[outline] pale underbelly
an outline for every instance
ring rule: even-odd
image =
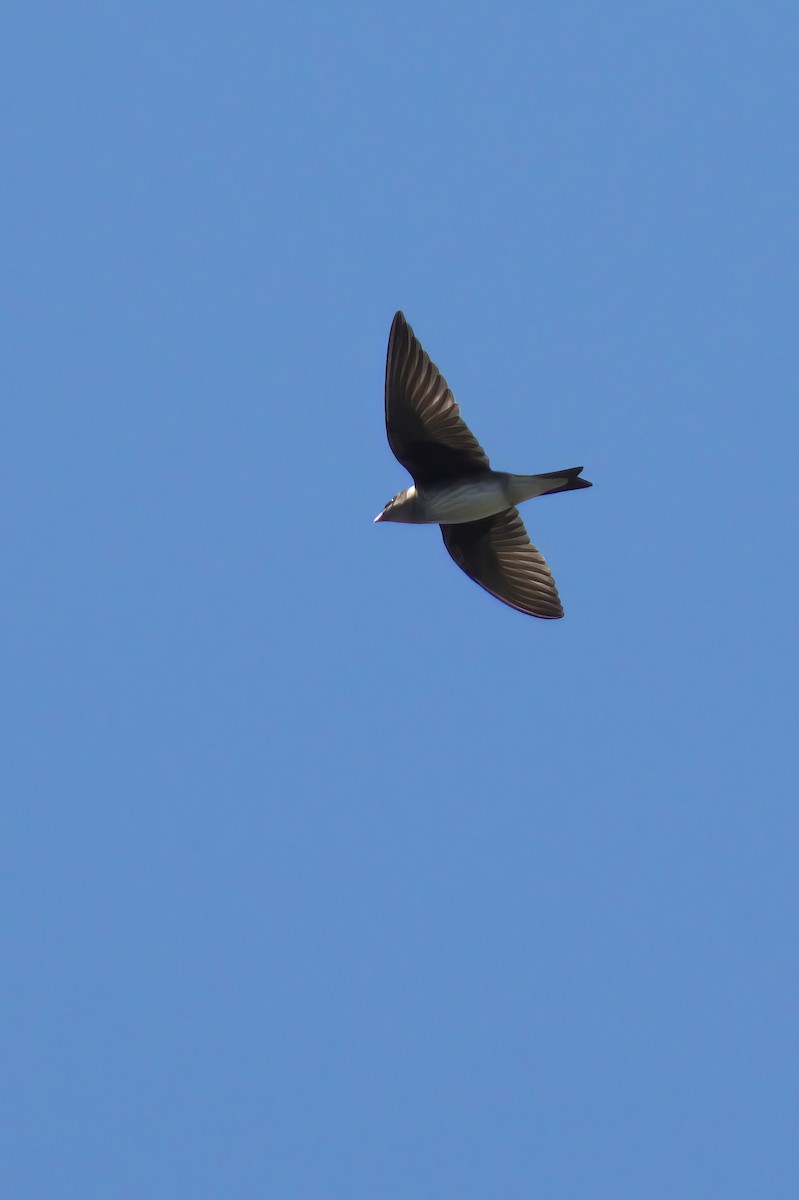
[[[453,483],[430,488],[417,489],[417,495],[422,501],[422,522],[427,523],[457,524],[478,520],[496,514],[510,507],[503,481],[499,479]]]

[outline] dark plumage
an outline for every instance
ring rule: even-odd
[[[515,504],[534,496],[589,487],[591,483],[579,477],[582,467],[535,475],[515,475],[491,470],[487,455],[465,423],[448,385],[421,345],[401,312],[396,312],[388,344],[385,392],[385,411],[388,440],[395,457],[412,475],[415,486],[395,495],[375,520],[440,524],[444,543],[453,560],[476,582],[500,600],[523,613],[544,618],[560,618],[564,613],[552,575],[542,555],[530,542]]]

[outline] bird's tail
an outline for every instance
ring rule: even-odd
[[[583,467],[576,467],[542,474],[537,477],[543,481],[551,481],[551,486],[547,486],[540,494],[545,494],[591,487],[592,483],[579,477]]]
[[[575,467],[552,472],[533,475],[511,475],[509,491],[514,503],[541,495],[584,488],[592,486],[590,482],[579,477],[583,467]]]

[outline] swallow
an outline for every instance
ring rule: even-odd
[[[413,478],[414,485],[395,494],[374,521],[440,525],[446,550],[461,569],[490,594],[521,613],[545,619],[561,618],[564,612],[551,571],[541,553],[531,543],[516,505],[524,501],[542,495],[590,487],[592,483],[580,477],[582,467],[527,476],[491,470],[487,455],[466,424],[445,379],[421,345],[401,311],[396,313],[391,327],[387,355],[385,387],[385,416],[388,441],[392,452]]]

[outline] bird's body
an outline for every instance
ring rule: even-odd
[[[488,470],[480,475],[467,475],[442,483],[408,488],[396,495],[375,521],[389,521],[418,524],[467,523],[497,514],[526,500],[553,491],[552,477],[542,475],[516,475]],[[558,476],[566,483],[567,471]]]
[[[439,523],[446,547],[455,562],[480,585],[508,605],[530,615],[553,618],[564,615],[555,584],[545,560],[530,543],[515,505],[537,496],[592,486],[579,477],[582,467],[529,476],[492,471],[484,451],[461,419],[459,409],[444,379],[418,342],[401,312],[397,312],[392,325],[387,356],[385,406],[388,441],[396,457],[412,473],[415,483],[391,499],[375,520],[416,524]]]

